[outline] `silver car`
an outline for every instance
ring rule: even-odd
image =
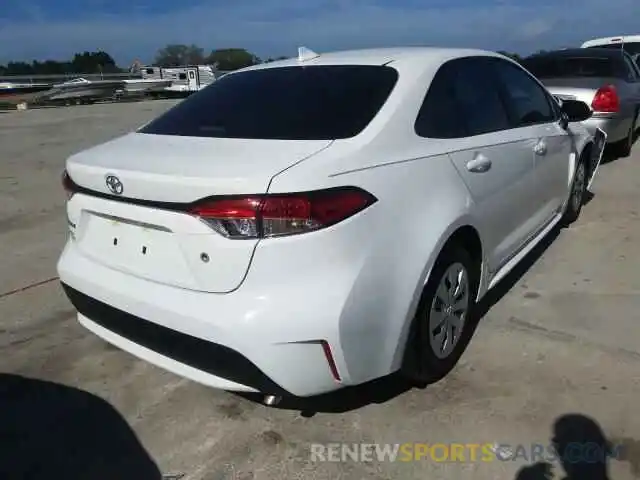
[[[619,49],[586,48],[582,49],[568,49],[537,54],[523,60],[523,66],[539,79],[551,93],[561,100],[580,100],[590,105],[594,115],[583,124],[593,133],[598,127],[607,133],[607,142],[615,148],[619,156],[628,156],[632,148],[636,130],[640,125],[640,71],[635,63],[627,53]]]

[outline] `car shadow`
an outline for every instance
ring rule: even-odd
[[[4,480],[31,480],[51,478],[70,480],[158,480],[163,478],[158,467],[143,447],[132,430],[116,409],[103,399],[82,390],[58,384],[10,374],[0,374],[0,437],[2,445],[0,449],[0,477]]]
[[[359,409],[371,404],[381,404],[393,399],[415,388],[426,389],[430,384],[426,383],[418,385],[407,380],[397,373],[389,375],[357,386],[348,387],[332,392],[316,396],[303,398],[297,397],[286,397],[271,408],[299,411],[302,416],[311,417],[318,413],[343,413]],[[467,342],[471,341],[481,320],[497,302],[501,300],[536,262],[559,235],[562,227],[556,227],[501,281],[489,291],[478,305],[476,314],[473,321],[468,324],[472,334],[467,335]],[[230,392],[252,402],[262,403],[264,395],[241,392]]]
[[[591,418],[581,414],[573,413],[561,416],[554,422],[550,447],[544,458],[533,464],[523,467],[517,472],[515,480],[547,480],[558,478],[565,480],[609,480],[608,463],[611,458],[628,462],[635,475],[640,472],[640,459],[635,452],[630,452],[628,439],[624,442],[615,442],[608,440],[598,422]],[[556,459],[564,472],[562,476],[554,475],[553,466],[550,462]]]

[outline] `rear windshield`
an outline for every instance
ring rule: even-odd
[[[167,135],[228,138],[304,140],[327,140],[353,137],[363,130],[372,120],[388,98],[398,78],[397,70],[385,66],[346,65],[342,66],[323,66],[283,67],[250,71],[226,75],[201,91],[185,100],[141,129],[139,133]]]
[[[542,78],[583,77],[617,77],[617,65],[612,58],[602,57],[586,57],[550,56],[546,57],[529,58],[523,61],[524,67],[537,77]]]

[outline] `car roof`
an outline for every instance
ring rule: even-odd
[[[470,56],[502,56],[494,52],[476,49],[445,48],[420,46],[412,47],[394,47],[336,51],[316,54],[317,56],[311,56],[306,60],[300,60],[296,57],[257,65],[240,70],[243,71],[291,66],[312,65],[386,65],[399,61],[407,61],[425,64],[442,63],[452,59]]]
[[[529,56],[525,60],[540,58],[551,57],[556,58],[569,57],[592,58],[603,58],[601,57],[612,58],[619,57],[622,52],[616,49],[598,48],[574,48],[572,49],[567,49],[543,52]]]
[[[629,35],[627,36],[604,37],[593,39],[586,41],[582,44],[582,48],[586,48],[594,46],[603,45],[618,44],[636,42],[640,42],[640,35]]]

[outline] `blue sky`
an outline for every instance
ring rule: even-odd
[[[317,51],[382,46],[413,45],[463,46],[514,51],[526,53],[540,49],[576,45],[586,39],[601,36],[640,33],[640,0],[265,0],[0,0],[0,63],[13,59],[65,59],[77,51],[102,49],[112,54],[121,65],[127,66],[137,57],[144,62],[151,61],[157,49],[169,43],[195,43],[207,49],[234,47],[247,48],[260,56],[295,55],[297,46],[303,45]]]

